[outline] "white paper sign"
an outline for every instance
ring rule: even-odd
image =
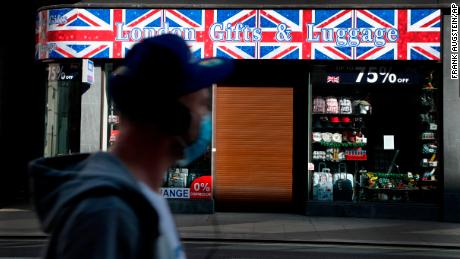
[[[315,169],[315,167],[313,163],[308,163],[308,170],[310,171],[314,171]]]
[[[82,82],[84,83],[93,84],[94,82],[94,62],[88,59],[83,59],[82,64]]]
[[[394,135],[384,135],[384,150],[394,150]]]

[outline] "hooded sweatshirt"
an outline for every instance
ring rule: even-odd
[[[112,154],[105,152],[99,152],[91,155],[83,154],[38,159],[31,162],[29,166],[32,182],[34,205],[43,231],[50,236],[45,258],[95,258],[99,259],[128,258],[154,258],[156,253],[156,240],[158,236],[158,215],[141,191],[138,182],[121,161]]]

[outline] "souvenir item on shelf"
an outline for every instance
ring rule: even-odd
[[[429,130],[437,130],[437,124],[435,123],[429,123]]]
[[[431,114],[427,113],[422,113],[424,114],[420,114],[420,118],[422,122],[430,124],[434,122],[433,117]]]
[[[422,181],[426,181],[431,179],[432,175],[433,177],[436,170],[436,168],[434,168],[429,172],[425,172],[422,178]]]
[[[110,131],[112,132],[111,133],[110,136],[109,141],[112,143],[116,142],[119,134],[119,130],[115,129],[114,129]]]
[[[434,87],[431,82],[427,82],[423,87],[422,89],[425,90],[433,90],[438,89]]]
[[[313,160],[326,160],[326,152],[324,151],[313,151]]]
[[[367,143],[367,139],[362,132],[357,132],[355,135],[355,142],[358,143]]]
[[[340,122],[340,121],[339,117],[335,116],[333,116],[332,118],[331,116],[330,122],[335,124]]]
[[[342,161],[346,160],[345,155],[345,153],[343,152],[339,152],[338,155],[338,160],[341,161]]]
[[[324,98],[320,97],[315,97],[313,101],[313,113],[325,113],[326,111],[326,102]]]
[[[333,199],[336,201],[352,201],[353,197],[353,175],[347,173],[345,164],[341,163],[338,167],[338,173],[334,174],[333,191]]]
[[[353,109],[355,114],[360,114],[364,115],[372,113],[371,112],[371,106],[369,102],[365,100],[356,100],[354,101],[353,102]]]
[[[327,201],[331,201],[333,196],[333,182],[332,175],[329,168],[327,168],[325,163],[319,163],[318,167],[318,171],[313,173],[313,200]]]
[[[326,98],[326,113],[331,114],[338,114],[339,112],[339,106],[338,101],[336,97],[335,97],[330,96]]]
[[[339,100],[340,113],[343,114],[352,114],[352,103],[350,99],[344,97]]]
[[[422,152],[425,154],[432,154],[437,152],[437,146],[434,144],[423,144],[423,148]]]
[[[424,140],[431,140],[435,139],[435,133],[431,132],[423,132],[421,138]]]
[[[109,115],[108,120],[109,123],[114,124],[118,124],[119,122],[119,116],[117,115]]]
[[[332,141],[338,143],[342,143],[342,134],[338,133],[334,133],[332,136]]]
[[[328,132],[323,132],[322,134],[321,132],[321,137],[324,142],[331,142],[332,140],[332,133]]]
[[[326,149],[326,161],[330,161],[337,162],[341,161],[340,158],[344,156],[339,154],[341,153],[341,152],[339,148],[330,148]]]
[[[363,150],[359,148],[360,149],[350,149],[345,151],[345,154],[346,160],[353,160],[357,161],[362,160],[367,160],[367,157],[366,150]]]
[[[437,167],[438,163],[438,161],[430,161],[429,160],[428,165],[432,167]]]
[[[427,158],[423,158],[422,161],[422,163],[421,163],[423,167],[428,167],[429,166],[428,159]]]
[[[426,94],[422,94],[424,95],[421,95],[420,99],[420,103],[424,106],[432,106],[434,104],[433,100],[431,96]]]
[[[351,121],[350,117],[342,117],[342,120],[340,120],[344,123],[351,123]]]
[[[313,142],[320,142],[322,139],[322,134],[319,132],[313,132]]]
[[[437,167],[438,163],[438,161],[436,161],[436,154],[433,154],[428,162],[428,166],[435,167]]]

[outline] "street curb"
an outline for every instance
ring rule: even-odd
[[[460,245],[440,245],[428,244],[406,243],[398,243],[376,242],[363,242],[341,241],[325,241],[303,240],[285,240],[263,239],[246,239],[224,238],[180,238],[184,242],[196,242],[237,243],[248,243],[281,244],[294,244],[317,245],[328,245],[351,246],[371,246],[386,247],[411,248],[432,249],[455,250],[460,250]]]
[[[0,235],[0,241],[5,240],[43,240],[48,238],[50,236],[44,235]]]
[[[460,250],[460,245],[444,245],[428,244],[406,243],[371,242],[334,241],[326,241],[304,240],[287,240],[265,239],[249,239],[227,238],[181,238],[181,242],[202,242],[225,243],[250,243],[255,244],[259,243],[268,244],[282,244],[315,245],[324,245],[347,246],[358,246],[377,247],[400,248],[411,248],[428,249],[451,250]],[[49,236],[45,235],[0,235],[0,241],[11,240],[24,240],[43,241],[47,240]]]

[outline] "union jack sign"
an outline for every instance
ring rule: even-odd
[[[327,83],[338,83],[336,84],[340,83],[340,76],[327,76]]]
[[[123,58],[132,45],[144,38],[166,33],[178,34],[188,42],[194,55],[201,58],[216,56],[238,59],[305,59],[328,60],[440,60],[441,24],[441,11],[437,9],[424,9],[368,10],[362,9],[328,10],[263,10],[241,9],[210,10],[192,9],[55,9],[40,11],[37,16],[36,39],[36,59],[77,58]]]

